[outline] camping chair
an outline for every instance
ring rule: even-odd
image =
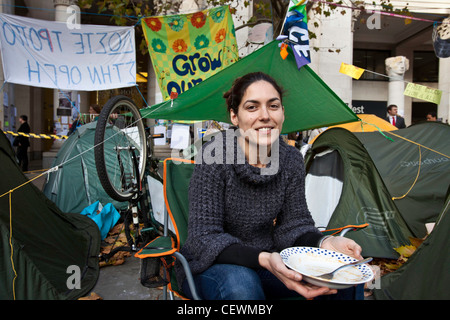
[[[369,226],[368,222],[363,224],[357,225],[347,225],[343,227],[330,229],[326,229],[321,231],[323,234],[328,235],[336,236],[340,236],[344,237],[348,232],[353,231],[357,231],[365,228]]]
[[[167,287],[170,291],[171,299],[173,291],[183,298],[183,294],[177,283],[173,266],[176,258],[180,261],[185,271],[191,292],[195,300],[199,300],[188,263],[181,253],[179,252],[187,237],[187,227],[189,210],[188,197],[188,191],[190,178],[194,169],[194,161],[182,159],[169,158],[163,161],[163,178],[164,210],[163,235],[156,238],[145,246],[135,254],[135,257],[142,259],[141,278],[141,282],[144,286],[151,287],[164,286],[163,299],[167,298]]]
[[[171,298],[173,299],[173,292],[183,297],[181,289],[177,283],[173,266],[176,258],[180,261],[186,273],[188,283],[192,294],[195,300],[199,300],[195,287],[191,271],[187,262],[183,255],[179,252],[187,237],[187,230],[189,210],[188,190],[190,178],[195,166],[194,161],[190,160],[171,158],[167,158],[163,163],[164,220],[162,224],[164,229],[163,235],[156,238],[145,246],[135,254],[135,257],[142,259],[141,278],[141,284],[147,287],[164,287],[163,295],[163,299],[167,299],[167,287],[170,291]],[[338,235],[343,236],[349,231],[365,228],[367,224],[361,225],[353,225],[335,229],[322,231],[325,235]]]

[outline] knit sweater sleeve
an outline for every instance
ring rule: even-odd
[[[305,194],[305,172],[303,158],[299,152],[292,148],[292,150],[287,158],[286,168],[288,176],[288,182],[286,187],[285,198],[283,205],[282,212],[278,215],[276,225],[274,229],[274,239],[278,250],[297,245],[316,246],[322,236],[321,232],[317,229],[307,206]]]
[[[244,266],[251,268],[260,268],[259,261],[259,255],[261,252],[261,250],[239,244],[233,244],[224,249],[217,258],[215,262],[225,264],[232,264]]]
[[[191,269],[194,274],[202,272],[212,265],[223,250],[233,244],[240,243],[239,239],[231,235],[224,230],[224,211],[225,178],[224,165],[216,164],[196,164],[190,183],[189,190],[189,200],[190,206],[188,236],[181,252],[188,257]]]

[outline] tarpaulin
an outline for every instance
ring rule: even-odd
[[[334,125],[347,122],[358,121],[358,117],[317,75],[307,64],[299,70],[294,56],[289,48],[290,53],[284,61],[280,55],[279,41],[273,41],[238,61],[216,74],[198,84],[194,87],[178,96],[176,99],[163,102],[141,110],[142,116],[146,118],[173,120],[213,120],[230,123],[223,94],[228,91],[235,79],[250,72],[261,71],[271,75],[283,88],[285,92],[283,99],[285,110],[285,118],[282,133],[286,133]]]

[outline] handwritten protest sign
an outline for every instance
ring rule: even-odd
[[[365,69],[360,68],[349,64],[343,63],[341,63],[341,66],[339,72],[347,75],[357,80],[361,77],[365,70]]]
[[[4,14],[0,14],[0,41],[5,80],[7,82],[31,86],[68,90],[87,91],[112,89],[136,85],[136,68],[135,31],[133,27],[122,27],[91,25],[80,25],[80,29],[69,29],[66,23],[34,19]]]
[[[442,95],[442,91],[440,90],[421,85],[412,83],[408,83],[408,84],[405,89],[404,94],[404,95],[430,102],[437,104],[440,104],[440,102]]]
[[[180,94],[218,72],[238,60],[238,51],[232,18],[228,6],[223,6],[186,15],[159,16],[143,19],[142,25],[152,61],[158,81],[164,100],[168,100],[172,92]]]

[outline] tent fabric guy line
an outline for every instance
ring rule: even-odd
[[[427,149],[440,155],[441,155],[450,159],[450,156],[447,155],[435,150],[431,148],[427,147],[424,145],[408,139],[399,135],[396,134],[392,132],[386,132],[404,140],[417,145],[420,147],[422,147]]]
[[[13,279],[13,299],[16,300],[15,289],[15,282],[17,278],[17,272],[15,268],[14,259],[13,261],[14,251],[12,241],[13,228],[12,225],[12,198],[13,192],[22,187],[46,174],[47,173],[44,173],[20,185],[1,195],[0,194],[0,198],[5,197],[3,196],[9,195],[9,226],[10,230],[9,235],[9,242],[11,253],[10,258],[13,271],[15,275]]]
[[[419,162],[417,175],[412,185],[408,191],[402,196],[398,197],[392,197],[392,200],[400,200],[406,197],[415,185],[419,177],[420,173],[422,160],[422,156],[421,147],[423,147],[431,151],[448,158],[450,159],[450,156],[444,154],[438,151],[434,150],[416,142],[410,140],[404,137],[398,135],[391,132],[387,132],[397,137],[414,144],[418,146],[419,150]]]

